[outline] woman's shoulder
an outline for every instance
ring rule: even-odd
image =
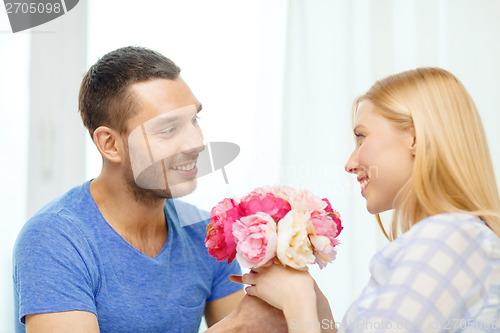
[[[461,213],[445,213],[428,217],[418,222],[407,232],[401,236],[402,245],[409,245],[417,243],[439,243],[451,249],[458,251],[462,251],[468,249],[482,249],[488,257],[500,257],[500,238],[478,217],[474,215]]]
[[[422,260],[427,260],[428,256],[444,251],[450,253],[458,253],[462,255],[473,252],[479,254],[483,257],[496,258],[500,258],[500,238],[480,219],[476,216],[467,214],[457,213],[446,213],[431,216],[421,220],[414,225],[409,230],[382,249],[379,252],[375,257],[391,261],[396,258],[407,257],[412,257],[420,253]]]
[[[474,215],[462,213],[444,213],[442,214],[433,215],[423,219],[411,227],[410,230],[406,233],[408,237],[413,237],[417,236],[426,237],[438,235],[445,236],[451,234],[465,234],[471,238],[494,236],[496,236],[494,232],[478,217]]]
[[[405,318],[409,318],[407,313],[418,314],[419,319],[428,318],[432,321],[439,317],[444,319],[461,318],[473,318],[484,314],[489,317],[488,306],[498,310],[500,266],[500,239],[481,219],[472,215],[451,213],[432,216],[420,221],[374,256],[370,265],[371,278],[370,285],[370,297],[363,300],[369,308],[371,300],[376,299],[374,307],[381,313],[391,313],[380,304],[389,304],[386,299],[392,299],[392,313]]]

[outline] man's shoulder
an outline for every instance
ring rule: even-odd
[[[48,203],[30,218],[25,224],[19,234],[18,239],[26,236],[35,237],[41,237],[52,234],[57,231],[67,233],[71,235],[75,233],[75,229],[81,229],[85,227],[84,221],[89,218],[88,199],[85,192],[85,188],[88,187],[88,181],[82,185],[76,186],[64,194]]]
[[[52,200],[42,207],[38,212],[33,215],[33,217],[44,214],[59,213],[63,211],[76,211],[81,208],[82,205],[88,205],[89,187],[89,181],[72,188],[65,193],[58,197]]]

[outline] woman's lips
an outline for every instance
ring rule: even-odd
[[[361,194],[363,197],[365,193],[368,185],[369,183],[369,179],[365,177],[358,180],[360,184],[361,190]]]

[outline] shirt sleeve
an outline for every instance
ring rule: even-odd
[[[345,332],[432,332],[445,331],[454,332],[464,328],[469,318],[474,318],[485,304],[491,267],[487,251],[488,242],[478,228],[479,221],[469,221],[456,224],[448,216],[439,220],[421,221],[422,225],[417,226],[400,244],[393,256],[386,257],[383,252],[377,255],[372,263],[372,278],[370,282],[373,288],[367,288],[351,308],[344,324]]]
[[[16,300],[19,307],[18,318],[23,324],[25,315],[31,314],[77,310],[87,311],[96,314],[94,298],[94,287],[96,283],[96,278],[91,272],[91,263],[88,259],[88,245],[79,229],[71,226],[71,222],[59,216],[52,215],[40,215],[34,220],[29,221],[19,235],[15,245],[13,257],[14,265],[13,272]]]
[[[212,290],[211,296],[206,300],[209,302],[223,297],[231,294],[243,288],[243,285],[236,283],[231,282],[229,279],[229,275],[241,275],[241,269],[237,261],[235,260],[229,264],[225,261],[221,262],[217,262],[215,258],[210,259],[216,261],[216,274],[213,281]]]

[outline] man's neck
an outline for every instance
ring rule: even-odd
[[[118,233],[129,243],[134,247],[148,256],[153,257],[161,251],[167,239],[167,225],[164,210],[165,199],[158,199],[157,201],[145,203],[138,202],[134,196],[124,183],[110,177],[104,177],[101,175],[90,183],[90,192],[100,211],[104,218],[113,228]]]

